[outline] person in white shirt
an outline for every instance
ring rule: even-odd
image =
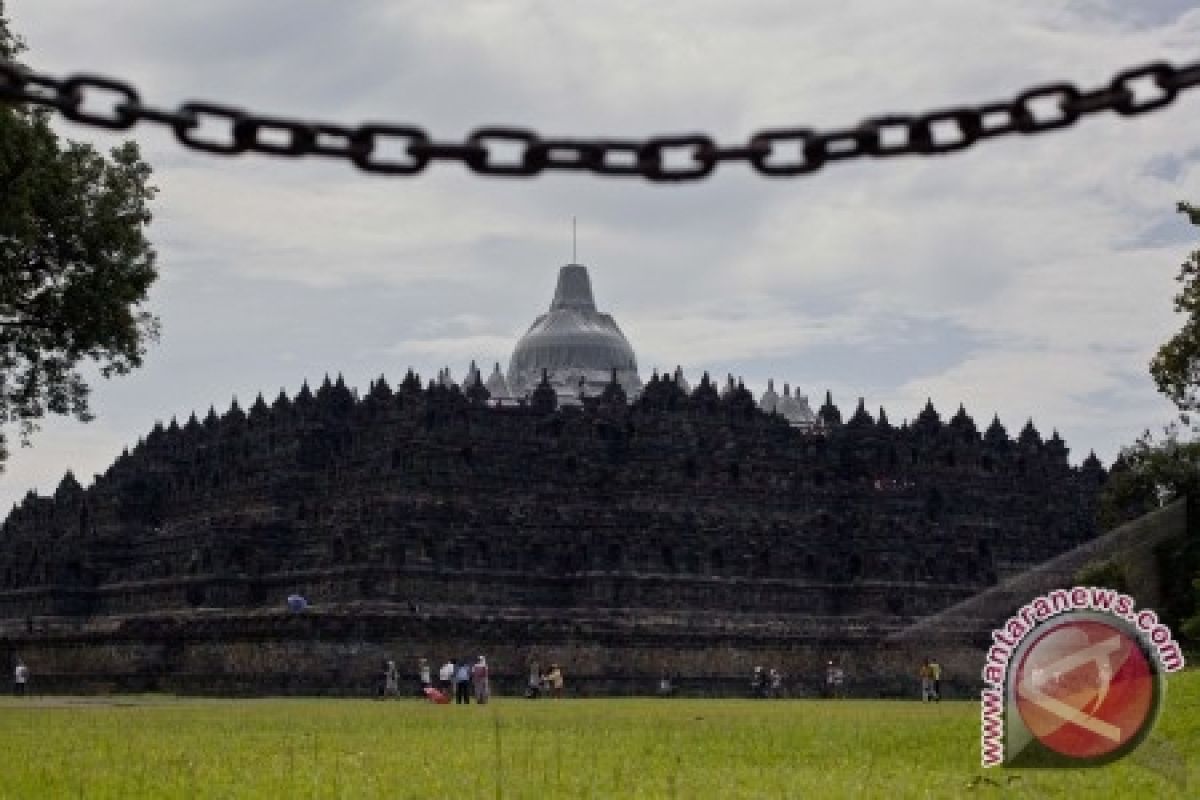
[[[14,670],[14,694],[21,696],[25,695],[29,677],[29,669],[22,660],[17,660]]]
[[[462,663],[456,663],[454,676],[455,686],[455,704],[470,704],[471,692],[471,666],[465,659]]]
[[[420,691],[423,693],[425,689],[432,687],[432,675],[431,666],[426,658],[421,657],[418,662],[418,674],[420,685]]]

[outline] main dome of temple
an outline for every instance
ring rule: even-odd
[[[540,382],[544,371],[559,397],[564,399],[598,395],[611,379],[613,369],[626,393],[632,396],[640,392],[642,386],[633,349],[611,315],[597,311],[587,267],[577,264],[569,264],[560,268],[555,293],[548,312],[539,316],[517,344],[512,355],[508,372],[508,385],[513,397],[524,397]]]

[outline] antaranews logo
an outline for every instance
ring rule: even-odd
[[[1165,691],[1164,674],[1184,668],[1184,658],[1168,627],[1150,609],[1137,610],[1133,597],[1116,591],[1092,586],[1052,591],[1026,604],[993,633],[982,676],[986,685],[981,698],[981,753],[983,766],[1040,767],[1099,766],[1127,755],[1143,741],[1154,725]]]

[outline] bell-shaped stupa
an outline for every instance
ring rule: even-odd
[[[585,396],[598,396],[610,381],[615,369],[618,381],[629,397],[637,396],[642,387],[633,350],[612,316],[598,311],[595,304],[587,268],[578,264],[569,264],[560,268],[555,294],[548,312],[539,316],[517,344],[512,355],[508,372],[508,388],[515,398],[525,397],[542,381],[543,369],[562,402],[577,401],[581,393]]]

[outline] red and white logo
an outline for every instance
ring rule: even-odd
[[[1020,662],[1012,686],[1019,716],[1033,737],[1050,750],[1068,759],[1091,760],[1113,755],[1127,745],[1133,745],[1153,723],[1157,708],[1157,672],[1132,632],[1114,620],[1114,624],[1096,619],[1066,618],[1037,632]]]

